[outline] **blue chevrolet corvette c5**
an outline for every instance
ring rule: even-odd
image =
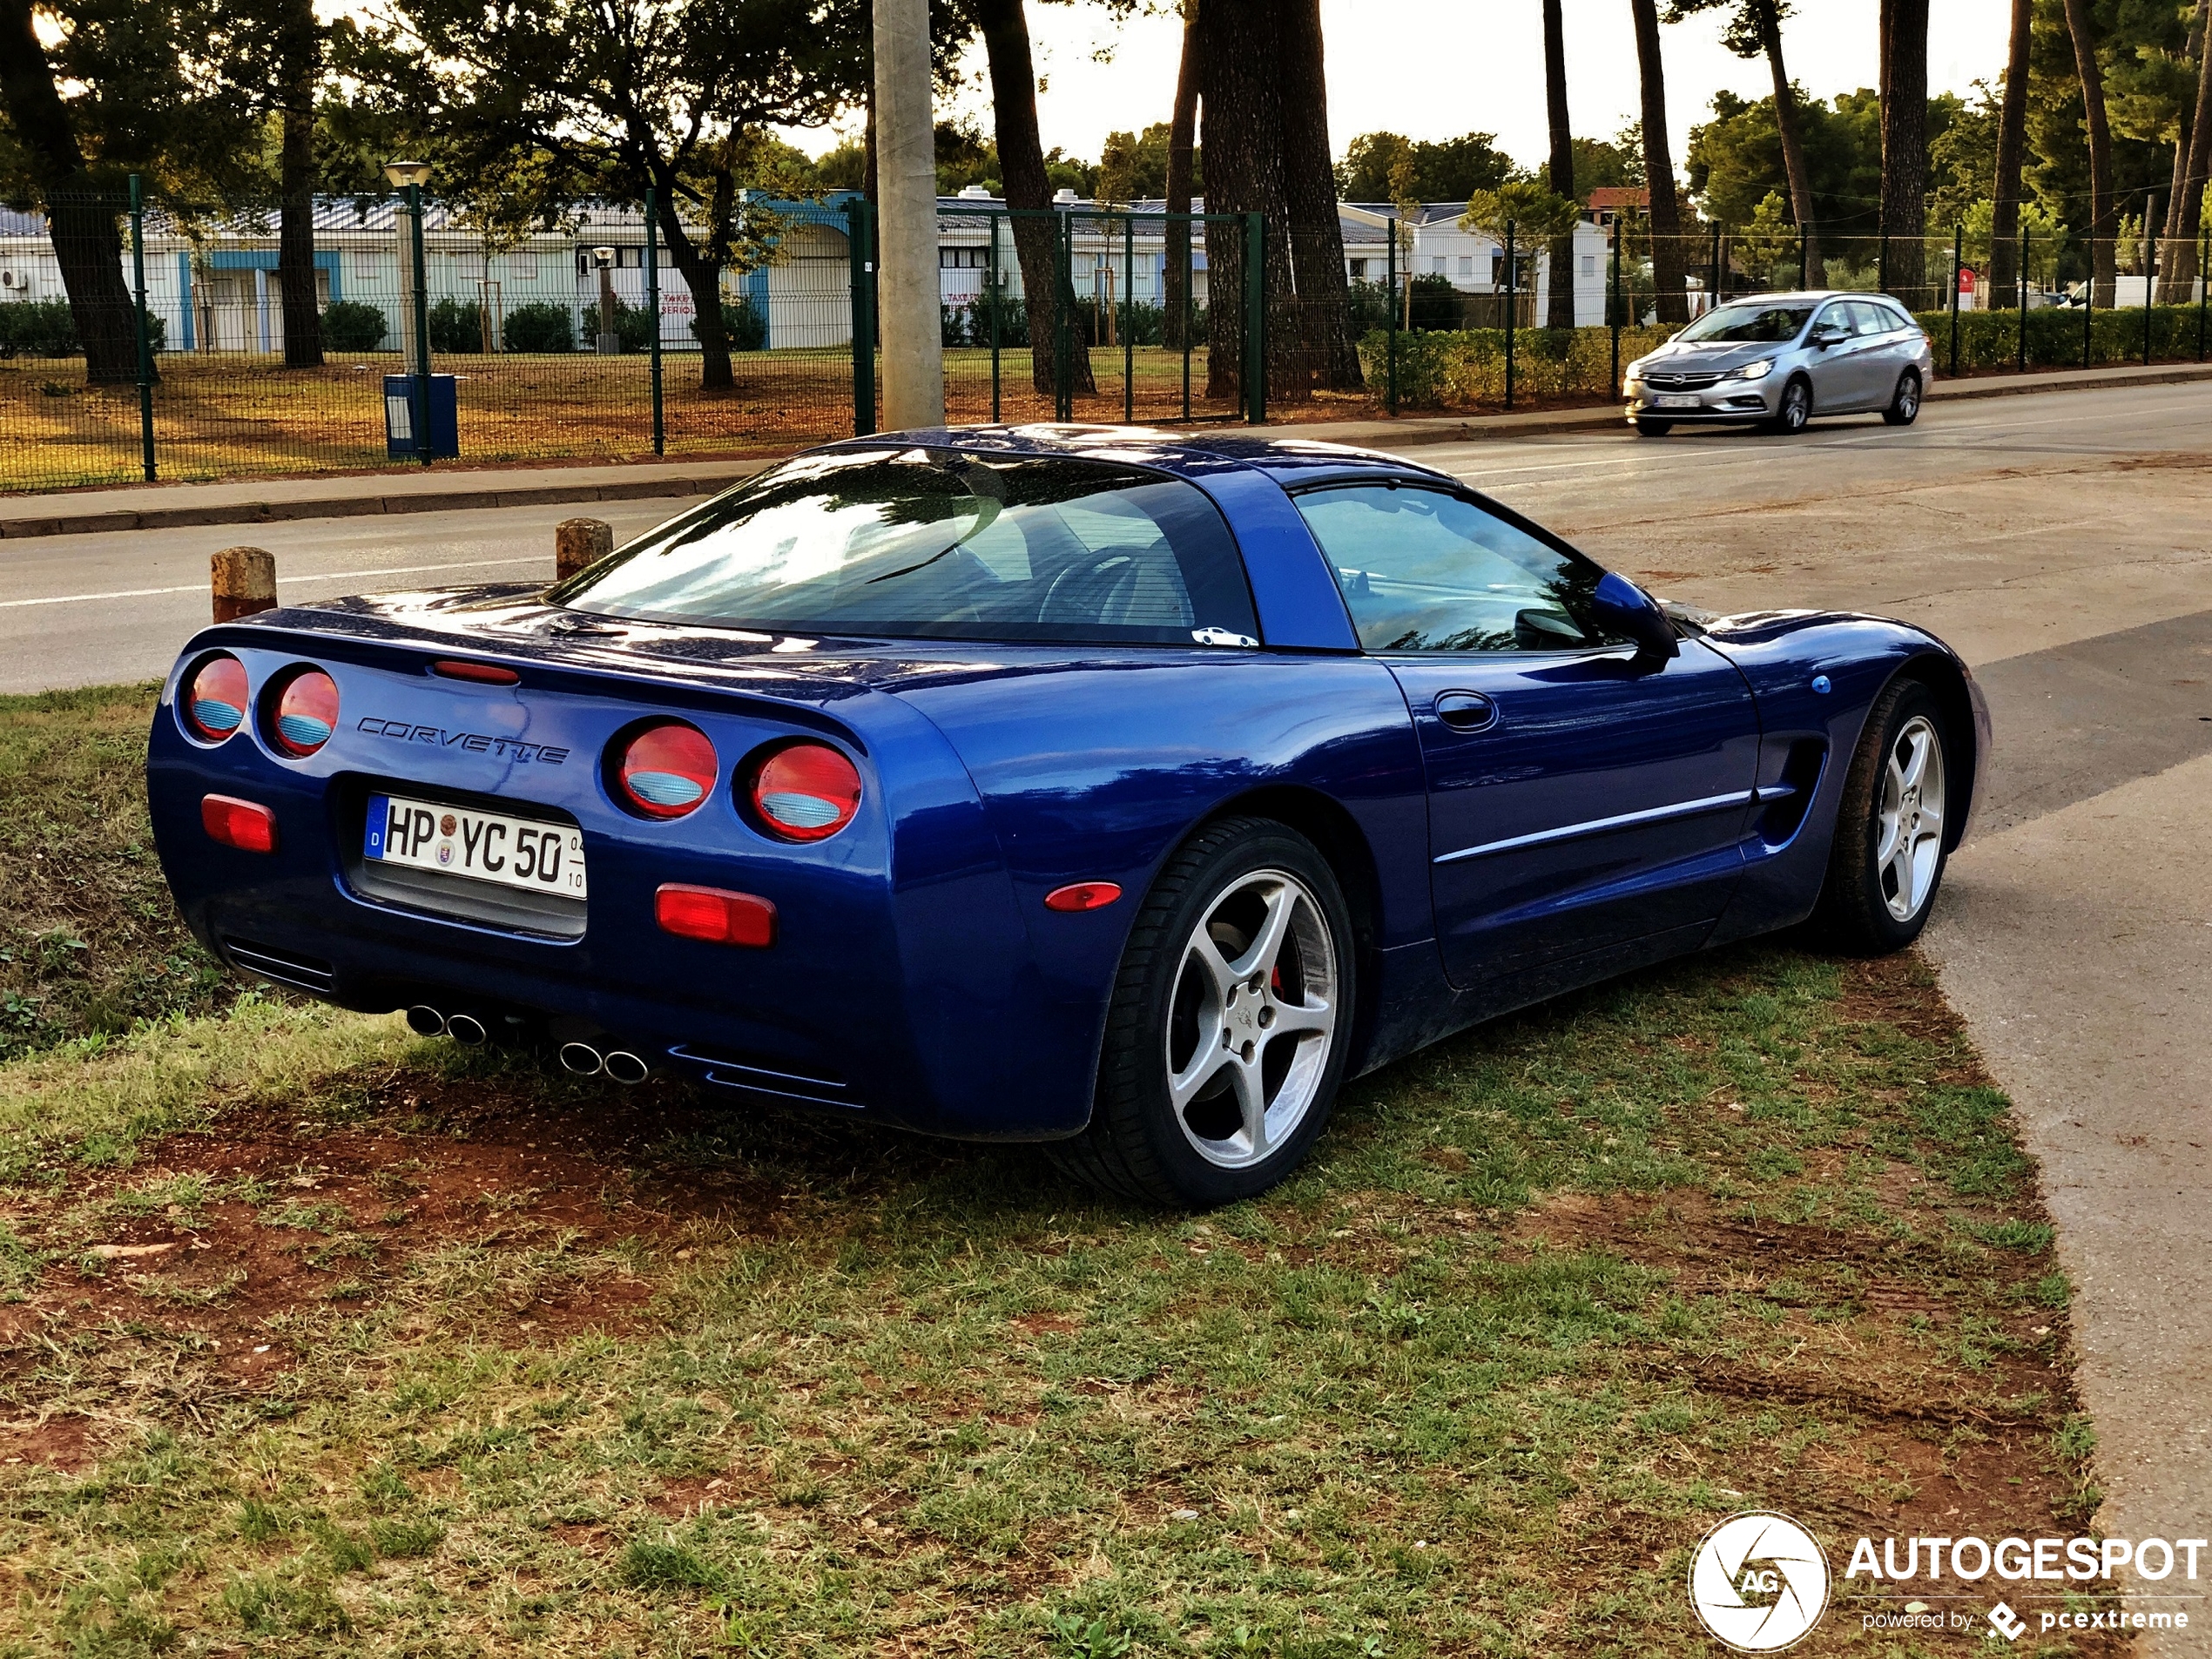
[[[666,1068],[745,1095],[828,1106],[938,1135],[1049,1140],[1069,1167],[1108,1190],[1170,1204],[1213,1204],[1264,1190],[1310,1149],[1344,1080],[1477,1021],[1642,964],[1815,918],[1846,949],[1889,950],[1918,934],[1973,802],[1989,732],[1981,698],[1956,653],[1914,626],[1804,610],[1692,620],[1455,480],[1397,457],[1312,443],[1059,426],[921,431],[842,442],[799,456],[651,531],[566,583],[389,594],[280,610],[194,637],[167,680],[151,732],[149,793],[164,869],[192,928],[232,966],[356,1009],[405,1009],[418,1031],[544,1044],[572,1069],[632,1082]]]

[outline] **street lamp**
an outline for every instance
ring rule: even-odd
[[[598,273],[598,293],[599,323],[597,348],[598,354],[604,355],[619,354],[621,347],[616,320],[616,301],[611,272],[616,260],[616,249],[603,246],[592,248],[592,256]]]
[[[430,395],[430,365],[421,194],[421,186],[432,171],[429,163],[396,160],[386,163],[382,171],[388,183],[401,190],[405,199],[403,239],[398,255],[402,306],[402,346],[413,373],[413,429],[422,464],[429,465],[431,458],[428,428]]]
[[[430,163],[406,160],[394,160],[384,165],[382,171],[387,182],[398,188],[418,187],[428,180],[431,169]]]

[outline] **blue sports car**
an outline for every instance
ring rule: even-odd
[[[281,610],[200,633],[171,673],[151,732],[149,793],[164,869],[192,928],[233,967],[359,1010],[404,1009],[418,1032],[544,1045],[572,1069],[632,1082],[666,1068],[744,1095],[834,1108],[938,1135],[1049,1141],[1068,1167],[1108,1190],[1171,1204],[1214,1204],[1264,1190],[1306,1155],[1345,1081],[1473,1022],[1642,964],[1814,918],[1847,949],[1895,949],[1919,932],[1974,800],[1989,724],[1966,665],[1938,638],[1899,622],[1801,610],[1694,620],[1453,478],[1393,455],[1305,442],[1059,426],[931,430],[850,440],[804,454],[660,526],[565,583],[383,595]]]

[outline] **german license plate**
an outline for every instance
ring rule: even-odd
[[[1669,409],[1691,409],[1702,407],[1702,399],[1695,395],[1664,395],[1655,397],[1652,401],[1656,408]]]
[[[369,799],[363,849],[364,859],[580,900],[587,896],[586,869],[580,830],[563,824],[379,794]]]

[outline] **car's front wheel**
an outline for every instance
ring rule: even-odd
[[[1829,937],[1843,948],[1868,954],[1892,952],[1911,943],[1924,927],[1946,869],[1952,772],[1944,715],[1932,692],[1917,681],[1898,679],[1886,687],[1873,705],[1845,779],[1818,918]]]
[[[1334,873],[1309,840],[1276,822],[1236,818],[1207,827],[1170,861],[1136,917],[1111,998],[1091,1123],[1082,1135],[1052,1147],[1063,1168],[1110,1193],[1170,1205],[1207,1206],[1252,1197],[1278,1183],[1302,1160],[1326,1120],[1344,1076],[1352,1035],[1355,968],[1352,921]]]
[[[1669,421],[1642,418],[1638,418],[1635,423],[1636,429],[1641,435],[1650,437],[1663,437],[1672,430],[1673,423]]]
[[[1916,421],[1922,402],[1922,388],[1919,374],[1908,369],[1901,374],[1893,391],[1892,400],[1883,412],[1884,421],[1893,426],[1909,426]]]
[[[1784,388],[1777,412],[1770,423],[1770,430],[1781,435],[1794,435],[1804,430],[1811,413],[1812,403],[1811,385],[1801,377],[1791,379]]]

